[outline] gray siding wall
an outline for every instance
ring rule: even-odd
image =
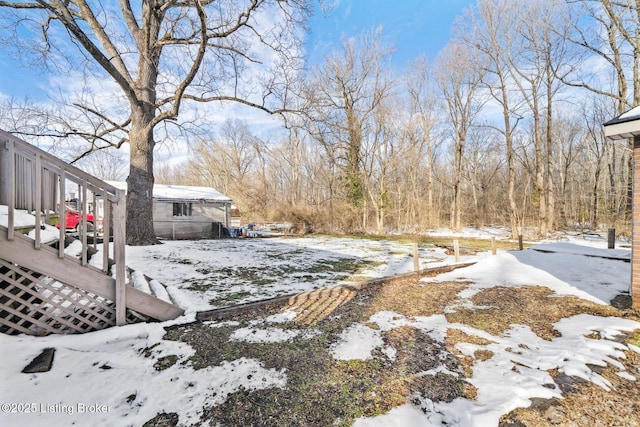
[[[154,227],[157,237],[168,239],[191,239],[210,238],[218,236],[218,231],[213,232],[213,223],[221,223],[224,227],[226,223],[226,207],[225,203],[213,202],[189,201],[164,201],[154,200],[153,205],[153,209]],[[191,203],[191,216],[173,216],[173,203]]]

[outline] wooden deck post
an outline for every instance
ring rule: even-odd
[[[126,262],[125,253],[126,231],[126,201],[125,190],[117,189],[116,192],[117,203],[114,204],[113,213],[113,235],[116,276],[116,290],[115,294],[116,316],[116,325],[121,326],[126,324]]]
[[[9,155],[9,147],[10,141],[0,140],[0,205],[8,205],[9,189],[10,188],[9,181],[10,160]]]

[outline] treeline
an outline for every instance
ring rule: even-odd
[[[522,229],[535,229],[540,236],[564,227],[596,228],[603,225],[629,231],[631,143],[605,140],[601,123],[640,103],[638,6],[635,1],[481,0],[456,21],[454,37],[434,61],[420,57],[399,72],[389,62],[393,51],[379,30],[343,42],[342,49],[308,72],[299,105],[300,114],[288,118],[289,135],[278,143],[261,141],[243,121],[229,120],[216,138],[194,145],[192,159],[185,165],[157,170],[156,181],[213,186],[233,198],[246,220],[286,220],[306,223],[318,230],[357,232],[414,232],[430,228],[496,225],[509,226],[514,236]]]
[[[417,58],[400,70],[392,62],[393,50],[379,29],[343,41],[341,48],[321,63],[294,74],[300,68],[294,60],[275,77],[262,72],[262,81],[255,82],[250,68],[229,66],[199,70],[196,88],[207,94],[206,83],[219,82],[211,76],[230,77],[219,86],[231,88],[234,95],[224,96],[282,116],[287,129],[278,138],[261,136],[258,129],[241,120],[228,120],[212,137],[208,131],[205,116],[193,109],[181,119],[163,111],[165,101],[180,99],[183,91],[172,97],[157,96],[153,126],[136,125],[136,129],[144,129],[149,150],[129,149],[130,156],[144,155],[146,169],[155,164],[155,182],[212,186],[233,198],[246,221],[281,220],[306,223],[315,230],[376,233],[395,232],[409,233],[433,228],[494,225],[507,226],[514,237],[527,229],[541,236],[565,227],[597,228],[614,227],[624,234],[630,232],[632,141],[609,141],[604,138],[602,123],[640,104],[640,6],[636,0],[480,0],[456,20],[450,42],[436,58]],[[54,154],[62,153],[93,173],[107,179],[122,179],[128,164],[112,147],[133,147],[140,136],[132,131],[134,114],[122,107],[126,100],[87,79],[76,101],[61,99],[63,107],[0,100],[0,122],[3,128],[30,139],[40,136]],[[171,138],[175,132],[185,132],[191,144],[190,161],[173,167],[153,163],[155,142]],[[238,61],[247,59],[248,42],[229,49]],[[297,57],[288,43],[276,44],[284,58]],[[165,82],[175,82],[171,60],[163,67]],[[189,95],[183,101],[205,102],[210,97]],[[131,227],[151,226],[133,215]],[[144,173],[144,184],[153,181],[152,173]],[[74,147],[77,137],[85,143]]]

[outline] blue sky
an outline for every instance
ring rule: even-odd
[[[395,65],[401,67],[423,53],[433,59],[449,40],[451,27],[454,20],[463,10],[476,2],[471,0],[334,0],[335,6],[324,15],[316,3],[316,12],[310,21],[311,33],[308,37],[307,47],[310,63],[316,63],[322,61],[323,56],[330,55],[332,51],[340,48],[340,37],[352,37],[382,25],[383,33],[389,43],[397,49],[393,57]],[[328,3],[332,0],[322,0]]]
[[[341,37],[353,37],[382,25],[385,40],[396,49],[393,59],[398,68],[402,67],[409,61],[424,53],[432,59],[449,39],[452,22],[464,9],[476,2],[471,0],[316,0],[316,12],[310,22],[311,32],[308,36],[307,49],[309,61],[313,64],[321,62],[324,56],[329,55],[340,47]],[[9,55],[0,46],[0,94],[22,98],[38,99],[46,86],[48,77],[37,70],[30,70]],[[334,7],[325,14],[319,8],[320,1],[327,3],[334,2]]]

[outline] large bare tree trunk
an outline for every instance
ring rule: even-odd
[[[153,152],[155,144],[153,138],[153,128],[149,125],[150,121],[149,112],[145,112],[143,108],[137,108],[132,116],[135,120],[132,123],[130,134],[130,171],[127,180],[127,245],[149,245],[157,243],[153,225],[153,207],[152,200],[154,180],[153,169]]]
[[[555,224],[555,211],[554,174],[553,147],[553,78],[554,74],[551,70],[550,58],[547,58],[546,70],[547,84],[547,103],[546,126],[546,180],[545,197],[547,202],[546,231],[553,231]]]

